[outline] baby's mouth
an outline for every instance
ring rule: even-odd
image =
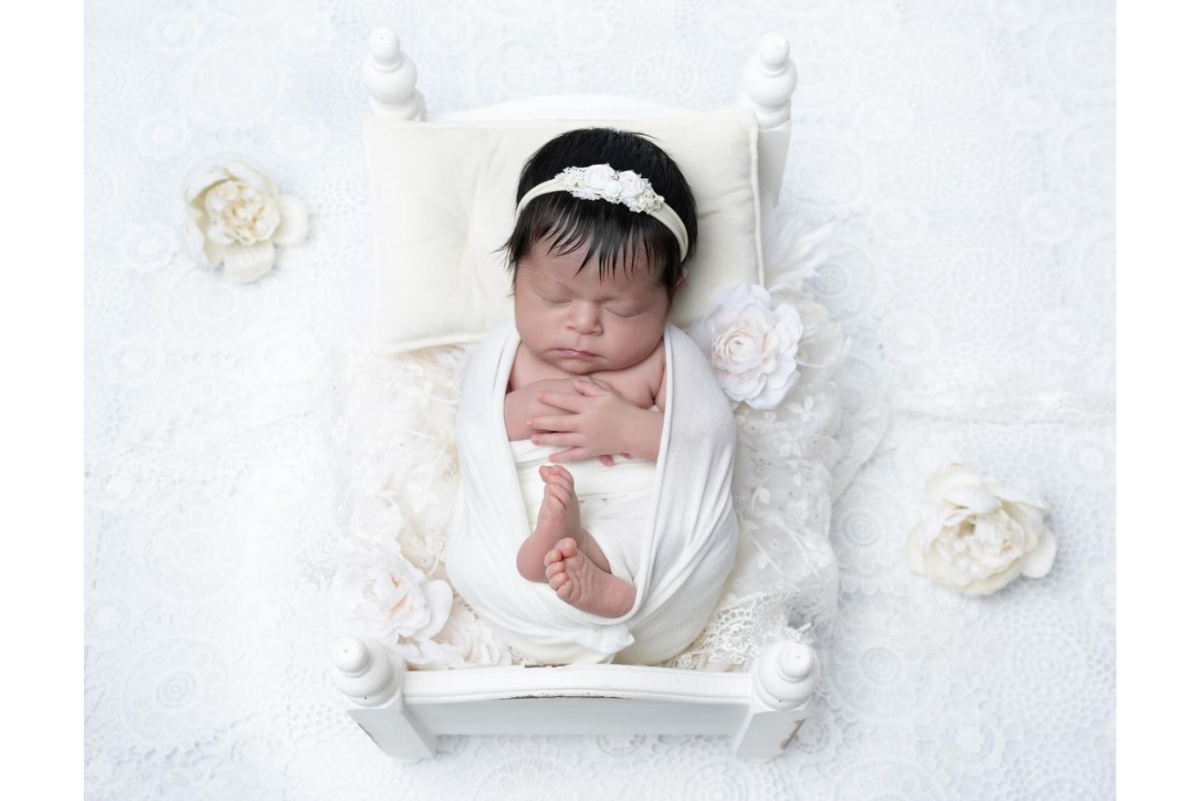
[[[591,352],[564,348],[559,349],[559,351],[562,356],[566,358],[591,359],[595,358],[597,356]]]

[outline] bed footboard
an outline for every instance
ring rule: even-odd
[[[769,760],[782,752],[805,719],[820,671],[814,650],[803,644],[776,642],[762,654],[748,673],[724,673],[625,665],[574,665],[543,667],[503,667],[409,672],[402,660],[368,637],[343,637],[333,648],[333,677],[336,685],[356,706],[348,714],[385,753],[407,762],[433,757],[439,735],[501,734],[622,735],[708,734],[729,737],[736,755],[749,760]]]

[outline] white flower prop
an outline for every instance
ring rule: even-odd
[[[1048,508],[1044,503],[1018,490],[984,483],[978,474],[956,463],[927,479],[921,517],[910,533],[907,545],[908,564],[913,571],[970,596],[987,595],[1000,589],[1020,575],[1039,578],[1048,573],[1056,555],[1056,539],[1042,521]]]
[[[442,630],[449,616],[452,603],[452,589],[446,581],[429,580],[425,573],[410,563],[402,554],[399,544],[390,538],[368,543],[349,539],[342,544],[331,586],[334,610],[353,630],[382,638],[390,645],[394,645],[397,637],[420,641],[429,639]]]
[[[497,642],[491,629],[484,624],[456,598],[448,620],[441,632],[432,639],[412,643],[400,642],[399,653],[413,669],[453,669],[458,668],[511,665],[512,659],[509,649]]]
[[[804,329],[799,313],[794,307],[781,303],[772,310],[770,294],[760,285],[744,284],[724,291],[716,297],[713,310],[690,327],[689,333],[709,359],[718,382],[730,398],[760,410],[776,408],[799,380],[796,355]]]
[[[279,195],[273,181],[259,168],[244,161],[231,161],[225,164],[200,167],[188,180],[185,192],[185,237],[191,255],[211,267],[222,265],[229,278],[241,282],[252,282],[269,272],[275,264],[275,247],[299,244],[308,234],[308,210],[306,205],[295,197]]]

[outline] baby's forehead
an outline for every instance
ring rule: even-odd
[[[533,258],[522,264],[521,269],[532,280],[539,284],[560,285],[570,288],[593,288],[602,287],[611,292],[643,292],[654,289],[659,283],[644,261],[632,263],[619,260],[615,263],[606,264],[602,274],[598,254],[593,254],[592,258],[580,268],[580,264],[585,250],[581,249],[575,253],[569,255],[575,258]]]

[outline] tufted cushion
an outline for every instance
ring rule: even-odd
[[[368,117],[364,128],[373,202],[376,287],[373,316],[373,342],[378,351],[398,353],[422,347],[476,341],[498,323],[513,316],[509,279],[500,249],[513,228],[516,184],[523,164],[538,147],[564,130],[602,125],[648,134],[676,160],[692,188],[698,208],[698,247],[686,263],[690,274],[673,307],[671,321],[684,328],[708,310],[712,297],[724,287],[749,282],[762,283],[756,122],[750,110],[734,106],[721,110],[623,121],[543,120],[428,122]]]

